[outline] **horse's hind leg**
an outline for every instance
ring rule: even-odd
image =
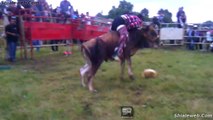
[[[132,71],[132,65],[131,58],[127,58],[128,68],[128,74],[130,79],[134,80],[134,75]]]
[[[93,86],[93,79],[94,75],[91,73],[90,72],[87,78],[88,80],[88,85],[89,91],[93,92],[97,92],[96,91]]]
[[[124,73],[125,63],[125,59],[121,59],[120,64],[121,68],[120,79],[123,80]]]
[[[87,63],[82,67],[80,69],[81,79],[81,83],[83,87],[86,87],[84,80],[86,74],[86,77],[89,71],[90,67],[88,63]]]
[[[93,79],[96,73],[102,62],[102,61],[98,62],[97,64],[93,64],[88,74],[88,79],[87,77],[88,81],[88,87],[91,92],[98,92],[94,89],[93,84]]]
[[[86,62],[86,64],[82,67],[80,69],[81,79],[81,83],[83,87],[86,87],[84,80],[85,76],[87,77],[88,74],[91,68],[91,64],[90,60],[87,56],[84,49],[82,51],[84,58]]]

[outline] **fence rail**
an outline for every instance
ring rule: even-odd
[[[193,24],[189,24],[184,27],[185,28],[180,28],[177,27],[178,23],[162,23],[160,26],[160,36],[161,36],[160,40],[160,44],[163,45],[173,46],[178,45],[186,45],[190,44],[197,45],[210,45],[213,41],[213,32],[211,33],[212,35],[207,37],[210,39],[210,38],[212,39],[208,41],[207,39],[206,32],[212,30],[213,30],[213,24],[199,24],[197,23]],[[199,32],[199,35],[196,35],[192,36],[188,35],[188,31],[189,29],[193,29],[194,32],[198,34]],[[211,27],[206,27],[206,25],[210,26]],[[181,30],[181,29],[182,29],[182,33]],[[195,26],[197,27],[194,27]],[[165,36],[162,36],[163,35]]]

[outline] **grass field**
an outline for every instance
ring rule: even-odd
[[[35,53],[35,60],[18,61],[14,64],[10,64],[1,60],[1,64],[9,64],[12,68],[8,70],[0,70],[0,120],[122,120],[120,109],[121,106],[133,106],[134,110],[134,120],[187,120],[187,118],[175,118],[175,114],[195,114],[206,115],[195,120],[201,120],[212,119],[213,109],[213,53],[204,53],[193,51],[189,51],[177,49],[155,49],[157,50],[148,49],[138,52],[133,58],[133,70],[135,74],[136,80],[132,81],[128,79],[127,70],[124,81],[119,80],[120,68],[118,62],[108,62],[103,64],[99,70],[94,81],[94,85],[98,91],[97,93],[91,93],[85,88],[81,87],[79,73],[79,69],[84,63],[80,53],[77,47],[73,49],[74,55],[67,57],[62,55],[63,49],[55,53],[51,52],[50,49],[41,49],[40,53]],[[146,68],[152,68],[158,71],[158,77],[153,79],[145,79],[141,76],[141,72]],[[193,120],[195,118],[189,118]]]

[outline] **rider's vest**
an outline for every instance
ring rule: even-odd
[[[142,23],[142,21],[140,20],[141,19],[134,15],[130,15],[124,14],[126,15],[121,15],[121,17],[125,20],[125,24],[128,30],[129,30],[141,27]]]

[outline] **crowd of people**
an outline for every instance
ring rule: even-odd
[[[209,28],[200,30],[200,28],[197,24],[191,25],[186,23],[187,21],[186,13],[185,12],[183,7],[180,7],[176,15],[177,21],[177,26],[178,28],[182,28],[186,29],[186,34],[185,32],[186,40],[186,45],[187,49],[192,50],[198,50],[205,51],[209,50],[213,52],[213,30]],[[153,21],[153,23],[158,24],[156,25],[160,26],[160,24],[165,23],[164,20],[164,16],[165,16],[161,11],[157,16],[152,19]],[[174,42],[173,40],[172,43]]]
[[[46,0],[37,0],[36,2],[32,2],[32,4],[26,4],[14,2],[10,0],[5,0],[7,1],[3,1],[0,5],[0,19],[4,20],[5,30],[5,35],[7,46],[6,48],[7,52],[6,59],[11,62],[14,62],[16,58],[15,56],[16,54],[16,46],[17,46],[20,33],[19,30],[19,20],[18,15],[23,15],[23,19],[28,21],[45,22],[53,22],[65,24],[68,20],[70,18],[74,19],[81,18],[82,20],[86,20],[90,19],[89,12],[88,13],[79,15],[78,10],[74,11],[74,9],[70,2],[66,0],[61,1],[59,6],[53,9],[52,6],[47,3]],[[39,51],[40,46],[43,42],[39,40],[34,40],[32,44],[36,46],[36,50]],[[58,51],[58,46],[57,45],[51,47],[52,51]],[[56,44],[59,42],[56,40],[51,40],[50,44]],[[51,17],[56,19],[50,19]],[[22,9],[26,9],[24,10],[22,12]]]
[[[12,16],[16,16],[20,14],[22,15],[25,14],[31,14],[36,17],[35,21],[50,21],[47,19],[40,19],[39,17],[43,16],[44,17],[57,17],[61,19],[65,20],[69,18],[71,18],[75,19],[80,17],[81,18],[87,18],[89,14],[89,12],[88,12],[85,14],[83,14],[83,13],[79,15],[78,10],[74,10],[74,9],[70,2],[66,0],[63,0],[61,1],[59,6],[55,8],[54,8],[45,1],[47,0],[39,0],[36,2],[31,2],[33,3],[29,6],[26,6],[25,4],[9,1],[11,2],[6,2],[9,4],[0,4],[0,18],[3,18],[3,15],[7,15],[10,22],[11,15]],[[20,12],[21,9],[25,9],[24,8],[30,9],[31,11],[30,13],[25,11]],[[32,20],[31,17],[30,20]],[[56,21],[59,22],[59,20]],[[66,21],[61,21],[64,22]]]
[[[207,28],[201,30],[199,26],[200,25],[194,24],[190,25],[189,23],[187,26],[186,22],[187,18],[183,7],[180,7],[178,11],[176,16],[177,18],[178,28],[186,28],[186,37],[187,35],[186,42],[187,42],[186,45],[187,49],[192,50],[196,50],[207,51],[209,50],[213,52],[213,33],[211,29]]]
[[[187,39],[187,43],[186,45],[187,49],[192,50],[197,50],[206,51],[211,50],[209,51],[213,52],[213,30],[207,28],[203,29],[200,29],[198,25],[194,24],[195,25],[188,25],[186,33],[187,38],[185,39]]]
[[[186,26],[186,22],[187,18],[184,10],[183,9],[185,8],[181,7],[180,7],[176,15],[177,19],[177,27],[180,28],[184,28]],[[164,12],[158,12],[158,15],[153,17],[152,20],[152,22],[156,24],[156,26],[157,24],[159,28],[160,26],[160,24],[163,23],[167,23],[169,22],[165,20],[165,16]]]

